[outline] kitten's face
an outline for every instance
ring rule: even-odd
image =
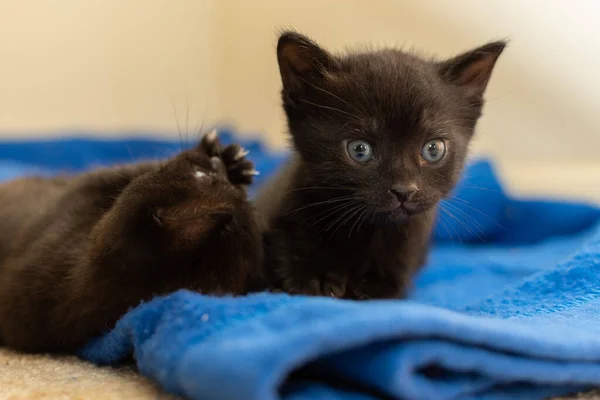
[[[289,33],[280,37],[278,55],[283,82],[283,99],[292,138],[312,177],[320,183],[347,189],[353,198],[382,221],[402,222],[412,215],[431,209],[453,189],[462,169],[471,137],[483,103],[482,96],[496,59],[504,47],[504,43],[493,43],[443,63],[432,62],[395,50],[351,54],[344,57],[334,57],[303,36]],[[338,197],[343,190],[332,190]]]

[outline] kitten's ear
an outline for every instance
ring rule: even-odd
[[[496,62],[506,45],[506,41],[495,41],[487,44],[475,49],[462,54],[438,64],[438,70],[443,79],[449,82],[462,86],[466,86],[473,91],[474,95],[482,95],[486,88]]]
[[[323,78],[325,73],[334,69],[335,60],[328,52],[306,37],[300,34],[293,32],[285,32],[279,37],[277,48],[277,54],[279,66],[284,88],[288,90],[296,89],[313,82],[317,82]]]

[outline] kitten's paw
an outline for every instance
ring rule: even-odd
[[[212,130],[203,137],[200,146],[207,154],[210,158],[217,157],[222,161],[226,171],[228,180],[235,185],[244,185],[251,184],[255,176],[259,174],[254,168],[254,164],[245,157],[250,153],[239,145],[234,144],[224,147],[219,142],[216,130]]]
[[[249,154],[249,151],[236,144],[231,144],[224,149],[221,157],[227,169],[228,178],[232,184],[238,185],[241,184],[251,184],[255,176],[256,176],[260,173],[254,169],[254,164],[245,157]]]
[[[221,153],[223,149],[218,138],[218,134],[216,128],[207,133],[203,136],[200,142],[199,148],[205,152],[209,157],[220,157]]]
[[[283,289],[290,294],[322,296],[327,296],[337,298],[343,298],[346,292],[346,286],[347,280],[345,275],[329,271],[321,277],[307,276],[291,276],[283,281]]]
[[[402,284],[391,279],[386,279],[379,277],[367,277],[348,284],[347,293],[346,298],[357,300],[382,299],[403,297],[404,289]]]

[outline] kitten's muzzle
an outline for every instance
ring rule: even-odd
[[[398,223],[404,222],[411,216],[423,211],[423,204],[417,199],[418,187],[414,184],[396,184],[388,189],[388,202],[387,206],[379,208],[376,213],[382,217]]]
[[[389,190],[390,193],[396,197],[398,201],[402,204],[409,201],[418,191],[418,187],[414,184],[410,184],[406,185],[402,184],[394,184]]]
[[[397,214],[406,214],[407,216],[413,214],[419,210],[419,203],[413,200],[418,191],[417,185],[413,183],[408,184],[394,184],[388,191],[393,197],[393,204],[389,207],[391,212]]]

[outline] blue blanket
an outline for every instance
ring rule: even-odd
[[[98,364],[117,364],[133,353],[142,374],[148,376],[170,392],[194,399],[415,399],[537,399],[600,385],[600,209],[582,204],[515,200],[505,195],[490,163],[482,161],[471,164],[453,198],[444,203],[436,231],[435,243],[428,265],[417,278],[410,300],[358,302],[267,294],[258,294],[242,298],[216,298],[183,291],[142,304],[125,315],[111,332],[90,342],[79,355]],[[125,141],[96,141],[66,140],[29,143],[0,143],[0,178],[33,173],[83,169],[95,165],[166,156],[178,150],[179,143],[137,140]],[[247,141],[264,179],[286,156],[270,153],[257,143]]]

